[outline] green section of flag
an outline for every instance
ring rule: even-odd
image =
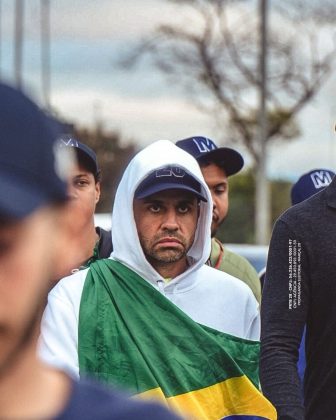
[[[93,376],[99,379],[125,388],[135,393],[140,393],[160,386],[166,398],[213,385],[231,378],[246,375],[257,385],[258,375],[259,343],[237,338],[200,325],[196,323],[142,278],[122,264],[109,259],[98,261],[92,264],[86,278],[81,301],[79,320],[79,358],[80,374]]]

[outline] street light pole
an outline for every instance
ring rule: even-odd
[[[16,0],[15,5],[15,16],[14,39],[14,67],[15,83],[17,88],[20,89],[22,88],[22,66],[23,44],[23,28],[24,6],[24,0]]]
[[[259,98],[259,125],[258,142],[259,146],[258,161],[256,179],[256,202],[255,211],[256,242],[259,244],[268,244],[270,233],[270,192],[269,183],[267,177],[267,169],[266,165],[267,161],[267,111],[266,107],[267,89],[267,10],[268,0],[259,0],[260,26],[260,47],[259,70],[260,75]]]
[[[0,0],[0,82],[2,78],[2,0]]]
[[[41,8],[41,72],[42,94],[44,102],[46,109],[50,110],[50,93],[51,89],[50,66],[50,0],[41,0],[40,6]]]

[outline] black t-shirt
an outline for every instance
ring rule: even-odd
[[[110,255],[113,249],[112,242],[111,231],[107,231],[103,229],[100,227],[96,227],[96,231],[99,237],[98,250],[98,258],[109,258]]]
[[[64,409],[54,420],[118,420],[128,420],[132,419],[143,420],[153,419],[168,420],[178,420],[179,418],[175,414],[171,413],[162,406],[154,403],[145,403],[141,401],[129,398],[115,391],[113,391],[95,383],[87,381],[76,382],[74,381],[71,395],[67,405]]]

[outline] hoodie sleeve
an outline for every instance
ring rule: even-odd
[[[271,240],[261,307],[261,345],[260,378],[262,389],[265,395],[275,406],[279,414],[279,418],[300,420],[304,418],[301,396],[301,391],[297,368],[298,352],[305,323],[309,299],[309,269],[305,246],[286,222],[280,219],[276,222]]]
[[[254,296],[252,297],[251,295],[251,301],[253,297],[253,299],[252,303],[253,311],[251,318],[251,322],[247,332],[246,337],[247,339],[255,341],[259,341],[260,339],[260,316],[259,307],[260,306],[256,305],[256,300]]]
[[[65,278],[49,293],[47,305],[43,317],[41,325],[41,331],[38,348],[38,353],[42,361],[54,367],[65,371],[75,378],[79,378],[78,347],[78,323],[80,300],[87,270],[83,270],[75,275]]]

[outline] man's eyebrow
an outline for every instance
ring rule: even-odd
[[[88,173],[82,173],[74,175],[73,179],[74,178],[79,178],[84,177],[88,175]]]

